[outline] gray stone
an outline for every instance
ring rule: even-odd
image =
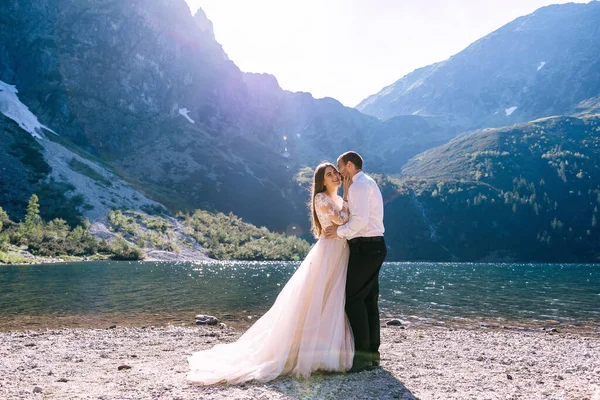
[[[215,325],[219,322],[217,318],[213,316],[205,315],[196,315],[195,320],[195,324],[198,325]]]

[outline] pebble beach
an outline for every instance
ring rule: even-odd
[[[307,380],[284,376],[267,383],[250,382],[240,385],[197,386],[186,381],[187,358],[192,352],[235,340],[245,330],[244,326],[192,326],[188,324],[153,326],[60,327],[21,330],[5,326],[0,333],[0,399],[254,399],[555,399],[600,400],[600,335],[594,327],[565,329],[486,325],[472,326],[399,324],[389,326],[383,320],[380,368],[353,374],[334,373],[316,373]]]

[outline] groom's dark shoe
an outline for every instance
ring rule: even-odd
[[[370,353],[364,352],[355,352],[353,360],[352,368],[348,372],[352,373],[354,372],[358,372],[371,369],[373,368],[372,358]]]
[[[372,354],[372,363],[373,367],[379,367],[380,363],[380,353],[378,352],[376,352]]]
[[[369,361],[354,361],[351,369],[346,372],[351,373],[352,373],[364,371],[369,370],[373,368],[373,363]]]

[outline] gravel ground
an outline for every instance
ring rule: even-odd
[[[191,352],[234,340],[240,335],[240,329],[214,327],[118,327],[110,329],[65,329],[30,331],[12,331],[0,333],[0,399],[42,398],[47,399],[319,399],[553,399],[600,400],[600,336],[596,332],[572,333],[537,330],[473,329],[408,325],[382,328],[382,368],[354,374],[316,374],[307,380],[284,377],[266,384],[248,383],[238,386],[197,386],[186,382],[187,357]]]

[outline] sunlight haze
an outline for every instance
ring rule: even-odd
[[[247,72],[263,72],[273,74],[285,90],[311,92],[315,98],[332,97],[349,106],[355,106],[364,98],[391,84],[413,70],[445,59],[459,52],[473,42],[516,18],[530,13],[543,6],[568,2],[541,0],[425,0],[417,2],[402,0],[306,0],[302,1],[260,0],[186,0],[193,14],[200,6],[213,23],[216,39],[240,69]]]
[[[247,72],[263,72],[273,74],[285,90],[311,92],[315,98],[332,97],[349,106],[355,106],[362,100],[417,68],[446,59],[480,38],[520,16],[530,13],[543,6],[568,2],[541,0],[492,0],[483,2],[476,0],[426,0],[418,2],[386,0],[316,0],[294,1],[266,0],[186,0],[193,14],[200,6],[213,23],[216,39],[240,69]]]

